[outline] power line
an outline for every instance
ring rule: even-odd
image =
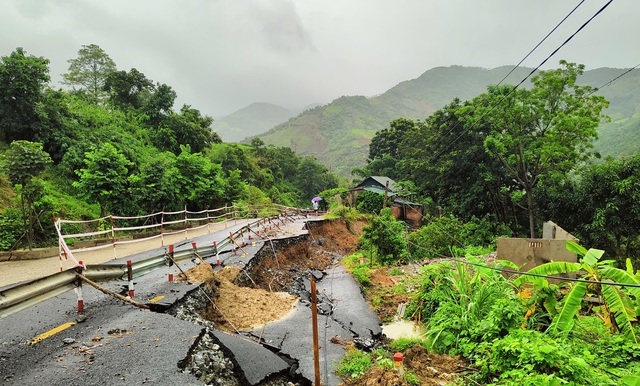
[[[592,94],[596,92],[600,89],[609,86],[614,82],[620,78],[626,75],[635,69],[639,67],[640,67],[640,64],[637,65],[627,70],[614,78],[601,86],[597,88],[596,88],[589,93],[588,92],[587,96]]]
[[[583,0],[568,14],[549,32],[531,51],[516,65],[514,67],[497,85],[500,85],[510,75],[540,46],[558,27],[583,4],[585,0]]]
[[[571,40],[588,24],[611,4],[613,0],[610,0],[602,7],[590,18],[584,23],[546,58],[514,87],[505,95],[504,95],[483,114],[479,119],[480,120],[494,110],[502,101],[508,97],[521,85],[530,77],[563,47]],[[435,156],[436,160],[465,134],[470,130],[464,129],[461,134],[457,137]],[[459,125],[457,124],[448,132],[450,133]]]

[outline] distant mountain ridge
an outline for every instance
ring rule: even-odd
[[[284,107],[269,103],[252,103],[252,104],[228,115],[215,120],[212,126],[212,130],[218,133],[224,142],[239,142],[248,137],[252,137],[262,133],[287,120],[298,115],[305,110],[317,106],[313,105],[307,106],[301,109],[288,109]]]
[[[513,66],[504,66],[492,69],[476,67],[449,66],[430,69],[417,78],[400,83],[379,96],[368,98],[361,96],[343,96],[326,105],[315,107],[258,135],[265,143],[280,146],[288,146],[301,155],[312,155],[337,174],[348,177],[353,168],[365,166],[370,141],[377,131],[389,127],[389,122],[397,118],[424,119],[456,98],[468,100],[486,91],[487,86],[499,83],[512,70]],[[634,154],[640,150],[640,93],[636,92],[640,85],[640,71],[630,73],[600,90],[598,94],[605,96],[612,103],[605,113],[611,116],[612,122],[600,124],[600,138],[595,145],[602,154],[611,156]],[[602,68],[588,71],[578,79],[579,83],[599,87],[623,73],[623,69]],[[516,85],[531,72],[532,68],[518,68],[502,83]],[[531,83],[525,82],[524,87],[529,87]]]

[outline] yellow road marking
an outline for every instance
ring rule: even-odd
[[[154,303],[164,298],[164,296],[162,295],[155,297],[150,300],[149,302]]]
[[[43,340],[76,324],[76,322],[69,322],[55,328],[41,334],[35,337],[30,343],[31,344],[35,344]]]

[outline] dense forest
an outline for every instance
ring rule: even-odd
[[[51,87],[47,58],[31,56],[21,47],[0,59],[0,150],[2,157],[2,173],[0,177],[0,250],[47,245],[56,241],[52,215],[74,218],[95,218],[109,214],[128,216],[183,209],[199,210],[233,204],[276,202],[283,205],[308,206],[311,198],[321,191],[338,186],[338,179],[312,157],[300,157],[287,147],[267,146],[258,138],[249,146],[223,143],[218,135],[211,130],[213,119],[187,104],[175,110],[176,93],[170,85],[152,81],[136,69],[120,70],[106,52],[94,44],[81,47],[76,58],[70,59],[68,72],[63,75],[67,90]]]
[[[533,88],[515,89],[511,86],[489,87],[487,92],[467,101],[454,100],[423,121],[402,118],[392,121],[389,128],[377,132],[370,144],[367,167],[355,171],[361,175],[384,175],[399,181],[407,181],[413,192],[426,198],[432,213],[443,213],[463,222],[483,222],[490,225],[497,235],[538,237],[544,221],[552,220],[579,238],[583,244],[606,250],[610,258],[616,258],[622,263],[629,256],[636,267],[640,253],[640,213],[637,199],[640,195],[640,155],[600,159],[593,146],[599,124],[610,118],[602,113],[609,102],[595,93],[596,89],[576,83],[583,70],[581,66],[565,63],[561,69],[541,73],[532,78]]]

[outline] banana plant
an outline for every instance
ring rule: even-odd
[[[614,267],[614,262],[610,260],[600,260],[604,254],[603,250],[593,248],[588,250],[573,241],[567,241],[566,248],[570,251],[576,253],[580,258],[580,263],[560,262],[550,262],[532,269],[528,272],[543,275],[555,275],[567,273],[582,273],[581,281],[575,282],[564,298],[559,309],[552,313],[553,319],[548,330],[563,333],[570,331],[579,312],[582,307],[582,301],[587,292],[592,293],[598,297],[603,306],[603,318],[606,324],[612,331],[624,334],[638,343],[638,338],[634,329],[634,324],[637,320],[637,313],[640,309],[640,274],[634,271],[628,259],[626,270]],[[550,286],[546,278],[523,275],[514,281],[517,286],[529,282],[537,290]],[[628,283],[632,286],[623,286]]]

